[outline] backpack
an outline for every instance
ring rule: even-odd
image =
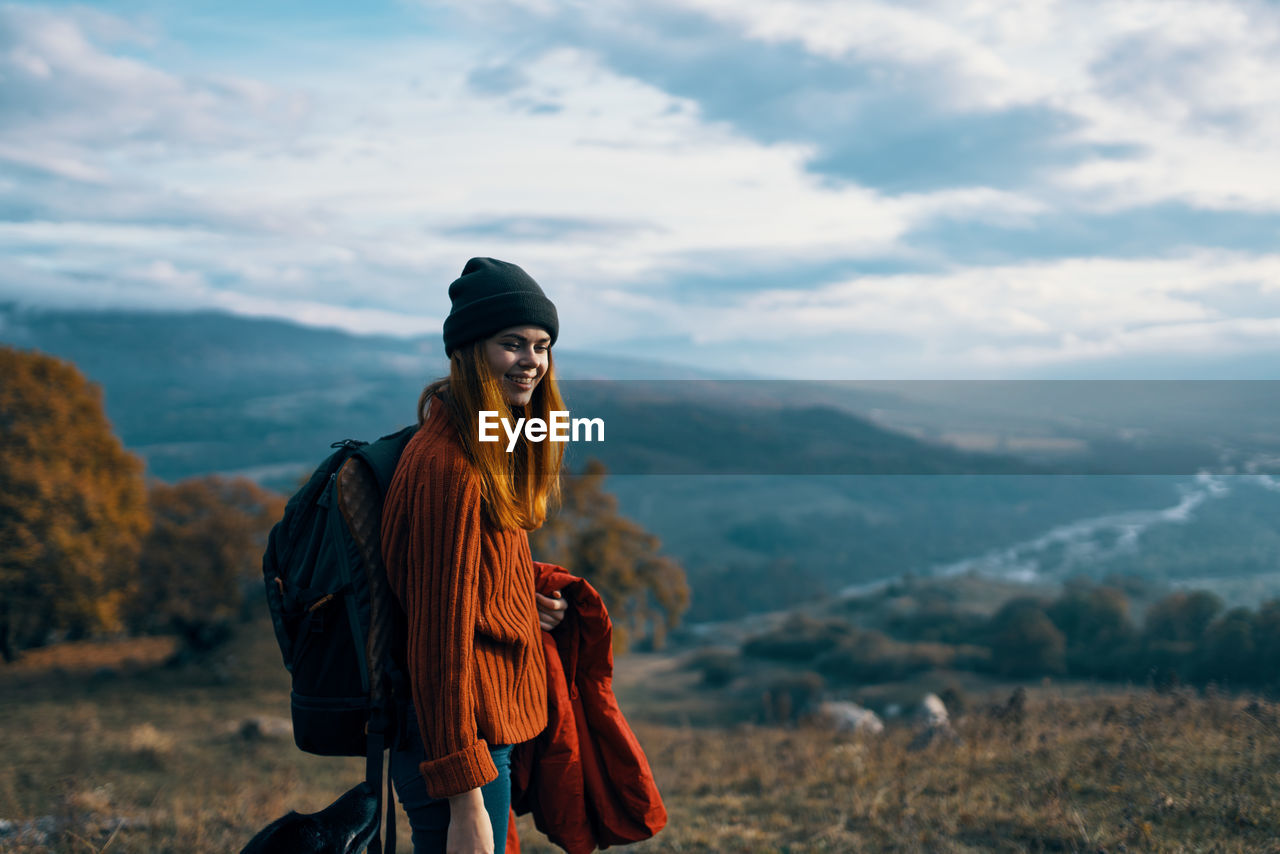
[[[402,452],[417,427],[411,426],[370,443],[349,439],[330,445],[336,449],[288,501],[282,518],[271,530],[263,560],[263,574],[274,631],[292,680],[291,713],[295,743],[302,751],[325,756],[366,756],[366,781],[381,799],[380,779],[385,750],[391,747],[410,696],[403,662],[404,618],[390,589],[381,555],[380,536],[382,502]],[[395,854],[394,796],[388,767],[386,824],[387,854]],[[376,833],[367,850],[381,854],[381,841]]]

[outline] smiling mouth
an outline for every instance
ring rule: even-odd
[[[513,384],[523,389],[532,389],[535,384],[535,378],[529,377],[514,377],[509,375],[505,378]]]

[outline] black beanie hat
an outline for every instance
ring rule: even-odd
[[[450,284],[448,292],[453,306],[444,323],[443,335],[447,356],[463,345],[511,326],[529,324],[541,327],[548,332],[554,345],[558,332],[558,316],[555,307],[535,281],[520,266],[491,258],[472,258],[466,264],[460,277]]]

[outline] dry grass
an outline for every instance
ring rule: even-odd
[[[978,707],[956,723],[963,741],[909,752],[910,729],[891,727],[879,739],[742,725],[718,728],[665,724],[682,691],[693,691],[655,656],[621,661],[619,692],[656,771],[671,817],[668,829],[635,850],[686,852],[998,852],[1005,851],[1280,852],[1280,706],[1249,698],[1138,693],[1069,698],[1052,689],[1034,691],[1023,715],[997,717]],[[51,817],[58,830],[49,845],[0,842],[5,851],[128,852],[237,851],[256,830],[290,809],[318,810],[362,776],[361,761],[307,757],[285,740],[246,741],[235,729],[248,716],[287,714],[287,679],[264,624],[235,642],[226,683],[203,670],[165,671],[98,679],[63,676],[13,682],[0,670],[0,750],[0,818],[23,821]],[[525,852],[553,852],[525,816],[520,821]],[[689,695],[699,712],[706,712],[706,695]],[[644,685],[655,699],[652,710],[644,705]]]
[[[5,665],[0,672],[7,684],[26,676],[43,678],[55,670],[70,676],[90,675],[99,669],[129,673],[153,667],[168,659],[176,649],[175,639],[167,636],[133,638],[116,641],[85,641],[69,642],[23,652],[15,662]]]
[[[645,733],[685,843],[672,850],[761,850],[815,851],[1262,851],[1280,835],[1275,803],[1280,755],[1274,727],[1233,700],[1191,701],[1136,696],[1119,701],[1035,701],[1022,724],[973,715],[957,726],[964,741],[916,753],[908,751],[909,729],[891,730],[882,738],[858,739],[817,732],[744,728],[729,732]]]

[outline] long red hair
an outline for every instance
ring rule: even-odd
[[[486,339],[479,339],[470,345],[455,349],[450,358],[450,375],[428,383],[418,401],[418,424],[425,423],[428,405],[434,395],[439,394],[445,403],[447,414],[457,430],[468,458],[481,481],[483,510],[490,521],[498,528],[536,530],[545,521],[549,507],[558,502],[560,494],[559,475],[564,452],[563,443],[550,441],[530,442],[521,434],[514,449],[508,453],[505,432],[499,442],[479,442],[478,412],[494,411],[514,425],[516,419],[538,417],[550,423],[550,412],[566,410],[556,382],[552,354],[548,349],[548,367],[527,406],[511,406],[507,402],[500,383],[490,370],[484,351]]]

